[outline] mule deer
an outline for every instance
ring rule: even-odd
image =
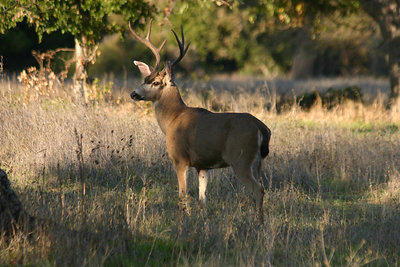
[[[179,188],[179,210],[181,216],[186,204],[187,171],[189,167],[194,167],[199,173],[199,197],[202,207],[206,204],[207,170],[231,166],[239,179],[252,194],[256,202],[256,208],[259,213],[259,219],[263,222],[263,203],[264,187],[257,181],[260,177],[261,160],[268,155],[271,132],[268,127],[252,115],[245,113],[214,113],[202,108],[188,107],[183,101],[174,80],[173,69],[185,55],[189,47],[190,43],[185,47],[185,43],[182,25],[181,29],[181,41],[176,33],[172,30],[178,44],[180,55],[172,62],[167,62],[163,70],[158,71],[160,63],[160,52],[166,41],[157,48],[150,42],[151,28],[151,20],[146,38],[138,36],[129,23],[130,30],[134,37],[150,49],[156,58],[156,62],[153,68],[140,61],[134,61],[144,78],[144,82],[131,93],[131,99],[136,100],[152,101],[159,126],[166,137],[166,145],[169,156],[174,164],[177,175]]]

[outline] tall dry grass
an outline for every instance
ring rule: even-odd
[[[223,111],[250,112],[266,123],[272,130],[271,151],[263,166],[263,183],[266,189],[265,203],[266,223],[258,226],[255,216],[253,201],[230,169],[212,170],[207,192],[209,200],[205,211],[201,210],[198,201],[197,177],[193,169],[189,173],[189,188],[191,215],[184,218],[182,235],[177,237],[177,183],[174,170],[166,152],[164,138],[156,123],[151,104],[131,102],[126,93],[95,100],[90,106],[75,105],[64,88],[56,88],[56,96],[42,96],[26,103],[21,85],[4,80],[0,87],[0,166],[7,172],[27,211],[38,218],[51,219],[55,224],[40,227],[33,233],[19,232],[10,240],[0,239],[0,263],[7,265],[94,266],[137,266],[152,265],[215,266],[228,265],[237,266],[304,265],[321,266],[400,265],[400,234],[398,227],[400,220],[400,169],[400,112],[385,110],[382,98],[376,98],[367,105],[349,102],[334,109],[328,110],[318,104],[308,112],[303,112],[295,104],[286,112],[278,114],[274,108],[279,94],[262,86],[257,90],[182,90],[183,98],[188,104]],[[93,89],[104,93],[103,87]]]

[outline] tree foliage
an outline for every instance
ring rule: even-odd
[[[193,44],[193,48],[196,52],[200,62],[205,62],[207,67],[213,67],[218,71],[230,71],[238,69],[246,69],[250,71],[254,71],[255,60],[258,54],[258,61],[267,64],[272,61],[270,53],[265,45],[256,38],[265,31],[265,27],[258,23],[249,23],[249,10],[240,10],[238,1],[230,7],[224,6],[218,8],[212,3],[205,3],[200,1],[195,3],[182,2],[175,7],[179,16],[171,16],[171,21],[176,25],[183,24],[187,37]],[[263,68],[278,72],[271,64]],[[202,12],[197,11],[202,9]]]
[[[252,61],[254,57],[258,58],[257,62],[267,62],[268,52],[262,42],[267,31],[276,27],[301,29],[311,36],[318,33],[321,19],[326,16],[336,15],[343,18],[362,9],[373,18],[380,28],[382,36],[387,47],[388,64],[391,86],[391,102],[396,98],[400,98],[400,54],[399,50],[400,38],[400,2],[396,0],[360,0],[356,1],[350,0],[276,0],[224,1],[220,0],[208,1],[188,1],[177,2],[175,9],[179,19],[190,27],[190,35],[200,55],[204,57],[223,57],[232,59],[242,67],[246,64],[254,65]],[[304,42],[299,44],[300,49],[305,48]],[[211,5],[219,5],[223,8],[210,7]],[[306,37],[302,40],[307,42]]]
[[[93,45],[101,39],[105,34],[118,32],[122,33],[125,29],[114,20],[110,19],[112,16],[121,15],[126,22],[135,20],[139,18],[152,16],[156,8],[144,1],[120,0],[109,1],[93,0],[76,1],[74,0],[57,0],[53,1],[41,0],[32,1],[28,0],[21,0],[17,1],[11,0],[5,0],[0,6],[0,13],[1,17],[0,24],[0,32],[3,33],[8,29],[15,27],[17,23],[27,18],[29,23],[35,26],[39,38],[41,39],[44,33],[50,33],[58,30],[62,32],[71,34],[81,42],[85,41],[89,45]]]
[[[391,93],[388,107],[391,107],[396,101],[400,103],[400,31],[400,0],[360,0],[362,8],[378,23],[384,40],[388,57],[389,73],[391,88]]]
[[[358,7],[358,2],[345,0],[336,1],[316,0],[311,1],[285,0],[221,1],[200,1],[189,0],[185,1],[165,1],[164,9],[172,14],[168,17],[174,25],[184,24],[188,39],[192,40],[194,50],[205,67],[215,66],[217,70],[229,71],[228,67],[254,74],[262,74],[268,76],[288,71],[292,64],[293,52],[296,48],[292,45],[300,38],[299,33],[306,31],[306,34],[311,35],[319,31],[321,17],[334,13],[343,16],[355,11]]]
[[[286,71],[293,65],[293,43],[298,46],[297,50],[306,50],[308,41],[316,37],[321,29],[323,18],[334,15],[340,20],[352,13],[356,13],[363,9],[367,13],[376,21],[380,28],[389,56],[388,68],[392,87],[392,98],[400,96],[400,56],[399,52],[400,4],[398,0],[251,0],[166,0],[162,1],[148,0],[120,0],[112,1],[90,0],[57,0],[53,1],[41,0],[3,0],[0,4],[0,34],[9,29],[15,27],[16,23],[25,19],[34,26],[40,38],[45,33],[57,31],[72,34],[80,45],[85,45],[83,55],[90,55],[90,50],[106,33],[123,33],[128,21],[150,17],[161,11],[159,20],[169,22],[173,25],[184,24],[186,36],[192,41],[192,49],[198,57],[198,61],[206,64],[202,65],[219,71],[242,70],[254,74],[270,75]],[[286,38],[297,40],[289,43]],[[82,62],[83,68],[88,62]],[[271,41],[272,36],[278,37]]]
[[[96,56],[97,44],[105,34],[112,33],[122,33],[126,27],[117,24],[115,20],[109,19],[113,16],[122,16],[126,26],[128,21],[139,19],[138,18],[151,16],[155,8],[144,1],[124,0],[107,1],[97,0],[57,0],[53,1],[43,0],[29,1],[31,0],[25,0],[13,1],[7,0],[0,5],[2,19],[0,21],[0,32],[4,33],[4,31],[15,26],[17,22],[21,21],[26,18],[30,24],[34,25],[40,40],[44,33],[50,33],[56,31],[72,34],[75,38],[75,64],[74,85],[73,89],[77,98],[81,97],[87,103],[87,90],[86,86],[87,76],[87,71],[89,64],[95,62]]]

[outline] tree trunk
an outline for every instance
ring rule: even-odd
[[[390,82],[391,90],[390,99],[389,103],[389,107],[394,106],[398,106],[396,107],[400,108],[400,36],[398,36],[390,41],[388,47],[389,63],[388,61],[389,67]],[[400,30],[400,24],[398,29]]]
[[[0,169],[0,229],[8,231],[12,228],[12,224],[19,220],[20,215],[22,211],[22,205],[14,191],[11,189],[9,181],[7,175],[4,171]]]
[[[360,4],[367,14],[369,14],[378,24],[387,49],[388,57],[389,72],[391,92],[390,93],[388,107],[391,108],[397,105],[394,104],[400,104],[400,4],[399,0],[360,0]]]
[[[73,85],[73,89],[75,97],[77,102],[85,103],[85,105],[88,101],[87,78],[88,77],[87,72],[87,55],[86,57],[87,52],[84,46],[80,43],[78,39],[75,39],[75,62],[76,66],[73,80],[74,81]]]
[[[76,67],[74,75],[74,85],[73,83],[74,88],[73,90],[77,101],[83,103],[88,103],[88,90],[87,86],[88,72],[88,68],[89,64],[93,64],[96,60],[96,56],[98,45],[92,46],[88,45],[85,37],[82,37],[80,41],[75,37],[75,59]]]
[[[27,232],[31,232],[37,222],[35,217],[30,216],[29,214],[25,212],[20,201],[18,197],[11,187],[10,182],[8,179],[7,175],[4,171],[0,169],[0,235],[10,236],[20,229],[27,230]]]
[[[293,59],[293,62],[290,75],[292,79],[305,79],[310,77],[313,75],[315,58],[316,58],[315,53],[311,52],[314,50],[313,43],[310,37],[311,35],[311,30],[309,26],[304,26],[298,33],[297,40],[299,44],[295,55]]]

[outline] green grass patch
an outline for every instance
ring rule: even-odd
[[[173,240],[171,240],[160,238],[149,238],[141,237],[136,239],[133,243],[129,244],[129,248],[127,250],[127,254],[110,257],[105,263],[106,266],[155,266],[153,267],[162,266],[174,266],[178,265],[179,261],[179,255],[186,250],[185,245],[181,243],[177,243]]]
[[[353,132],[363,134],[371,133],[376,132],[383,134],[394,134],[398,133],[399,129],[399,125],[395,123],[387,123],[381,122],[383,123],[377,122],[352,122],[349,126],[352,131]]]

